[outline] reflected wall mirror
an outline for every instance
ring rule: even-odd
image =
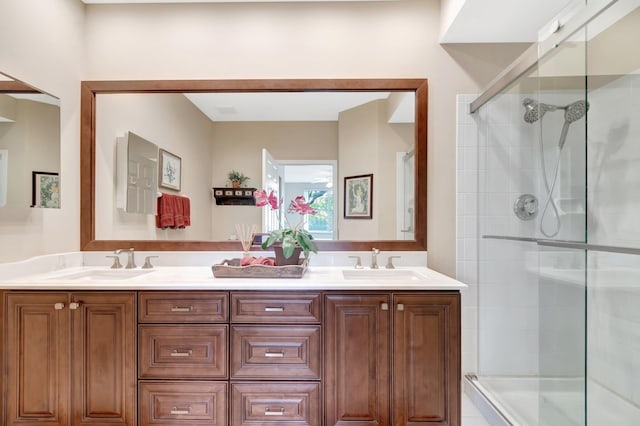
[[[156,81],[82,81],[81,123],[81,250],[111,250],[126,247],[150,251],[174,250],[223,251],[241,251],[240,242],[235,240],[234,224],[256,224],[261,232],[263,209],[245,205],[217,205],[212,192],[228,185],[226,177],[231,170],[239,170],[250,179],[245,183],[246,191],[267,187],[265,150],[274,162],[287,167],[334,164],[335,175],[328,179],[313,174],[305,183],[298,172],[295,183],[279,185],[280,192],[291,196],[312,193],[322,185],[326,192],[333,195],[333,229],[316,239],[318,250],[369,250],[374,247],[384,250],[426,250],[427,102],[427,79],[342,79],[338,80],[178,80]],[[130,214],[117,207],[117,141],[132,132],[156,145],[179,161],[181,183],[179,190],[160,186],[157,195],[178,195],[190,199],[190,225],[181,229],[160,229],[154,215]],[[344,177],[373,174],[372,219],[354,220],[343,216]],[[307,115],[312,104],[315,116]]]
[[[60,159],[60,112],[59,99],[38,90],[27,84],[0,73],[0,208],[22,208],[26,207],[47,208],[60,208],[60,187],[59,183]],[[1,220],[4,213],[0,213]]]

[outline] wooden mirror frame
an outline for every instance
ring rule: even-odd
[[[276,79],[272,80],[152,80],[124,81],[82,81],[81,86],[80,213],[80,249],[84,251],[110,251],[125,247],[143,251],[240,251],[238,241],[201,241],[187,240],[183,241],[151,240],[95,240],[95,153],[96,94],[135,93],[190,93],[213,92],[263,92],[278,91],[283,92],[330,91],[415,91],[415,225],[414,240],[409,241],[397,240],[356,241],[336,240],[315,242],[319,251],[369,251],[374,247],[387,251],[427,251],[427,140],[428,84],[426,79]]]

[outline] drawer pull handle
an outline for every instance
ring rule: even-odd
[[[54,309],[57,310],[62,310],[64,308],[65,304],[63,303],[55,303],[54,305]]]
[[[193,310],[193,306],[184,307],[174,306],[171,308],[171,312],[190,312]]]
[[[281,352],[265,352],[264,356],[267,357],[284,357],[284,355],[285,355],[283,351],[279,351]]]
[[[284,307],[266,307],[264,308],[265,312],[284,312]]]
[[[284,408],[280,408],[274,409],[266,408],[264,414],[267,416],[283,416],[285,412],[285,410]]]
[[[186,408],[186,409],[174,407],[170,410],[170,414],[175,415],[187,415],[191,413],[191,408],[190,406]]]
[[[173,357],[189,357],[192,355],[192,351],[193,350],[189,349],[185,351],[180,351],[176,349],[175,349],[171,352],[170,356]]]

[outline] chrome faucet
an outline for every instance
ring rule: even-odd
[[[128,257],[127,262],[125,269],[131,269],[136,268],[136,266],[134,256],[134,248],[130,248],[128,249],[119,249],[114,252],[114,254],[118,255],[121,253],[127,253]]]
[[[380,252],[380,250],[376,248],[372,248],[371,269],[378,269],[379,267],[377,263],[377,256]]]

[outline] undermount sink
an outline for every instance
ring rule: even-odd
[[[345,280],[363,280],[370,281],[374,280],[385,281],[417,281],[426,279],[422,275],[410,270],[396,269],[351,269],[341,271]]]
[[[64,275],[60,275],[49,278],[49,280],[92,281],[109,281],[130,279],[153,272],[152,270],[130,269],[125,269],[121,270],[115,269],[107,269],[103,270],[93,270],[77,272]]]

